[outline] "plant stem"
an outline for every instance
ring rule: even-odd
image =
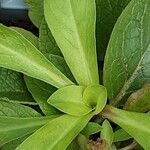
[[[122,148],[118,150],[131,150],[135,149],[138,145],[137,142],[133,141],[134,142],[129,145],[123,148]]]

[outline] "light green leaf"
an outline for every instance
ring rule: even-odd
[[[111,33],[116,22],[118,18],[124,9],[131,0],[96,0],[96,13],[97,17],[96,18],[96,35],[97,47],[98,59],[103,61],[107,47],[110,37]]]
[[[58,46],[57,45],[55,40],[52,35],[50,30],[49,29],[45,20],[46,19],[43,19],[39,29],[39,50],[43,53],[48,53],[56,55],[58,55],[62,56],[61,52]]]
[[[103,138],[109,146],[110,148],[113,142],[114,136],[113,130],[110,123],[108,122],[110,121],[105,120],[102,125],[101,136],[102,140]]]
[[[130,95],[130,96],[125,104],[124,109],[138,112],[146,112],[150,111],[150,84],[146,84],[143,88]]]
[[[105,87],[101,85],[90,85],[92,86],[88,86],[84,91],[83,96],[83,101],[93,108],[94,109],[95,109],[94,113],[96,114],[100,113],[105,106],[107,101],[107,92]]]
[[[40,114],[33,109],[29,107],[16,103],[8,102],[7,100],[7,102],[2,99],[0,99],[0,116],[4,116],[15,117],[23,117],[21,118],[30,117],[37,117],[42,115]]]
[[[51,63],[37,50],[35,46],[34,46],[25,38],[20,34],[14,30],[9,28],[2,25],[0,25],[0,66],[10,69],[20,72],[21,72],[29,76],[39,79],[55,86],[59,87],[65,86],[71,84],[73,83],[68,79]]]
[[[64,56],[66,61],[72,72],[77,82],[81,85],[97,84],[99,83],[98,78],[97,60],[96,58],[95,25],[96,18],[95,1],[91,0],[73,1],[75,0],[66,0],[62,1],[58,0],[45,0],[44,3],[44,12],[47,23],[54,37]]]
[[[44,19],[43,4],[43,0],[24,0],[28,7],[29,11],[29,17],[33,23],[36,27],[40,27],[40,25],[42,21],[43,17]]]
[[[56,91],[56,88],[39,80],[25,76],[25,81],[27,85],[28,89],[31,93],[34,98],[39,105],[44,114],[49,115],[58,113],[58,111],[53,107],[47,103],[47,99]],[[50,62],[65,75],[70,79],[73,81],[74,81],[74,79],[65,61],[62,57],[50,54],[45,53],[45,55]]]
[[[30,150],[28,149],[37,150],[59,150],[65,150],[67,147],[79,133],[86,125],[91,118],[93,116],[90,114],[87,115],[82,117],[76,117],[68,115],[64,115],[53,120],[48,123],[40,129],[38,130],[32,135],[23,142],[16,150]],[[45,136],[40,136],[43,135]],[[44,142],[41,142],[42,141]]]
[[[16,27],[10,27],[20,33],[22,35],[36,47],[38,48],[38,37],[36,37],[33,33],[22,28]]]
[[[101,131],[102,130],[102,126],[101,126],[97,123],[93,122],[89,122],[85,128],[83,129],[81,133],[86,136],[89,136],[97,133]]]
[[[29,103],[34,101],[27,89],[23,78],[23,75],[19,73],[15,72],[14,71],[2,68],[0,68],[0,98],[6,98],[17,101],[22,102],[29,102]]]
[[[114,28],[108,47],[105,59],[104,70],[104,84],[108,91],[108,96],[111,101],[112,99],[112,104],[115,105],[128,93],[132,92],[142,87],[145,83],[150,82],[150,37],[149,39],[150,31],[149,27],[150,23],[150,0],[132,0],[129,4],[125,9],[119,18]]]
[[[137,141],[145,150],[149,150],[150,148],[150,143],[148,139],[150,139],[150,118],[149,114],[139,113],[134,112],[130,112],[115,108],[111,106],[107,106],[104,110],[103,112],[103,116],[109,119],[120,126],[123,129]]]
[[[118,130],[114,132],[114,141],[112,142],[118,142],[127,140],[132,138],[126,131],[122,129],[118,129]]]
[[[0,116],[0,146],[11,141],[24,136],[34,132],[35,131],[41,127],[49,121],[57,117],[55,116],[45,117],[23,118],[14,117]]]
[[[85,88],[81,86],[71,85],[72,86],[67,86],[63,88],[59,89],[53,94],[52,94],[48,100],[48,103],[63,112],[74,116],[80,116],[85,115],[92,111],[92,108],[83,101],[82,96]]]

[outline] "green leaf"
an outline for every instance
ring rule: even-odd
[[[123,129],[137,141],[145,150],[149,150],[150,148],[150,143],[148,139],[150,139],[150,118],[149,114],[139,113],[134,112],[130,112],[115,108],[111,106],[107,106],[104,110],[103,112],[103,116],[109,119],[120,126]]]
[[[94,112],[96,114],[100,113],[105,106],[107,101],[107,91],[105,87],[101,85],[90,85],[92,86],[88,86],[84,91],[83,96],[83,101],[85,101],[85,103],[86,103],[94,109],[95,109]]]
[[[101,136],[102,140],[103,138],[109,146],[110,148],[113,142],[114,136],[113,130],[110,123],[108,122],[110,121],[105,120],[102,125]]]
[[[58,0],[45,0],[44,3],[44,12],[47,23],[54,37],[64,56],[67,63],[77,82],[81,85],[97,84],[99,83],[98,78],[98,73],[96,56],[95,27],[96,14],[95,7],[95,3],[94,1],[84,0],[80,1],[66,0],[62,1]]]
[[[53,107],[47,103],[47,100],[54,91],[55,93],[56,88],[39,80],[25,76],[24,79],[25,77],[25,81],[28,89],[31,93],[35,100],[38,104],[44,114],[47,115],[58,114],[58,111]]]
[[[85,88],[81,86],[71,85],[72,86],[67,86],[63,88],[58,89],[54,94],[52,94],[48,100],[48,103],[63,112],[74,116],[80,116],[85,115],[92,111],[92,108],[83,101],[82,96]]]
[[[3,145],[1,148],[1,150],[14,150],[28,137],[30,136],[28,135],[25,136],[20,138],[12,141]]]
[[[0,98],[8,98],[8,99],[17,101],[22,102],[31,102],[32,104],[33,100],[33,99],[27,89],[23,78],[23,75],[19,73],[15,72],[14,71],[2,68],[0,68]]]
[[[129,4],[125,9],[119,18],[114,28],[108,47],[105,59],[104,70],[104,84],[108,91],[108,96],[114,106],[127,94],[142,87],[145,83],[150,82],[150,40],[149,36],[150,34],[150,30],[149,26],[150,22],[149,12],[150,8],[150,0],[132,0]]]
[[[59,150],[65,150],[67,147],[71,142],[79,133],[86,125],[91,118],[92,117],[91,114],[88,114],[88,115],[81,117],[76,117],[68,115],[64,115],[53,120],[48,123],[40,129],[38,130],[21,144],[16,150],[30,150],[28,149],[37,150]],[[40,136],[43,135],[45,136]],[[45,142],[40,142],[43,141]]]
[[[16,103],[10,102],[7,101],[7,102],[2,99],[0,99],[0,116],[4,116],[15,117],[20,117],[24,118],[27,117],[37,117],[42,115],[40,114],[33,109],[29,107]]]
[[[13,140],[24,136],[34,132],[35,131],[41,127],[45,124],[50,120],[54,119],[56,116],[45,117],[25,118],[12,117],[4,116],[0,116],[0,146]]]
[[[101,126],[97,123],[93,122],[89,122],[85,128],[83,129],[81,133],[86,136],[89,136],[97,133],[101,131],[102,130],[102,126]]]
[[[138,112],[146,112],[150,111],[150,84],[146,84],[143,88],[130,95],[130,96],[125,104],[124,109]]]
[[[59,87],[65,86],[71,84],[73,83],[68,79],[51,63],[37,50],[35,46],[34,46],[25,38],[20,34],[14,30],[9,28],[2,25],[0,27],[0,66],[10,69],[20,72],[21,72],[29,76],[39,79],[55,86]]]
[[[47,103],[47,99],[56,91],[56,88],[39,80],[25,76],[25,81],[28,89],[31,93],[34,98],[39,105],[44,114],[49,115],[58,113],[58,111],[53,107]],[[65,61],[62,57],[50,54],[45,53],[45,55],[50,62],[65,75],[70,79],[73,81],[74,81],[74,79]]]
[[[40,27],[40,25],[44,17],[43,6],[43,0],[35,0],[37,1],[33,0],[24,0],[28,7],[29,11],[29,16],[31,20],[36,27]]]
[[[38,37],[36,37],[33,33],[22,28],[16,27],[10,27],[20,33],[22,35],[36,47],[38,48]]]
[[[96,22],[96,34],[97,48],[98,58],[99,60],[103,60],[105,55],[105,50],[106,52],[107,47],[110,37],[111,33],[116,22],[118,18],[124,9],[131,0],[96,0],[96,15],[97,13]]]
[[[46,22],[45,19],[43,19],[40,26],[39,31],[39,50],[43,53],[50,53],[56,55],[60,55],[60,56],[62,55],[60,50],[56,43],[56,42],[54,38],[51,33],[51,32],[48,27]]]
[[[118,142],[128,140],[132,138],[126,131],[122,129],[118,129],[118,130],[114,132],[114,138],[113,142]]]

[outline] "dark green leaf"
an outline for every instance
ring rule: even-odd
[[[149,114],[139,113],[134,112],[130,112],[123,110],[115,108],[111,106],[107,106],[104,110],[103,112],[103,116],[109,119],[120,126],[123,129],[137,141],[145,150],[149,150],[150,148],[150,141],[149,143],[150,135],[150,118]]]
[[[103,60],[105,55],[105,53],[110,37],[111,33],[116,22],[121,13],[126,6],[130,1],[131,0],[96,0],[96,12],[97,16],[96,23],[96,32],[97,48],[98,58],[99,60]]]
[[[44,17],[43,6],[43,0],[24,0],[28,7],[29,11],[29,16],[31,20],[34,24],[36,27],[40,27],[40,25]]]
[[[138,112],[146,112],[150,111],[150,84],[146,84],[143,88],[137,91],[130,96],[125,104],[124,109]]]
[[[48,123],[40,129],[38,130],[32,135],[23,142],[16,150],[28,150],[30,149],[35,150],[39,149],[37,150],[65,150],[67,147],[79,133],[86,125],[91,118],[92,117],[90,113],[89,115],[81,117],[76,117],[68,115],[64,115],[53,120]],[[43,135],[45,136],[40,136]],[[44,142],[41,142],[42,141]]]
[[[0,98],[7,98],[11,100],[14,100],[22,102],[33,102],[33,99],[27,89],[23,78],[23,75],[19,73],[15,72],[14,71],[2,68],[0,68]]]
[[[118,102],[125,96],[127,92],[132,92],[137,89],[141,88],[145,83],[150,82],[150,37],[149,39],[150,31],[149,27],[150,23],[150,0],[132,0],[123,12],[115,25],[107,51],[105,59],[104,72],[104,84],[108,91],[108,95],[114,106]]]
[[[92,0],[86,0],[78,1],[66,0],[62,1],[58,0],[45,0],[44,3],[44,12],[47,23],[57,43],[61,50],[70,69],[78,83],[81,85],[97,84],[99,83],[98,74],[96,55],[95,26],[96,15],[95,12],[95,2]]]
[[[60,55],[60,56],[62,55],[60,50],[56,43],[56,42],[51,33],[51,32],[48,27],[46,22],[44,18],[40,26],[39,31],[39,50],[43,53],[48,53],[56,55]]]

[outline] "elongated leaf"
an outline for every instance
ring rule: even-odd
[[[43,19],[41,25],[40,24],[39,39],[39,50],[43,53],[50,53],[55,55],[59,55],[62,56],[61,52],[58,46],[57,45],[55,40],[52,35],[50,30],[49,29],[45,20],[46,19]]]
[[[88,86],[85,90],[83,94],[83,101],[96,110],[93,112],[96,114],[100,113],[105,106],[107,101],[107,92],[105,87],[101,85],[90,85],[92,86]]]
[[[105,59],[104,72],[104,84],[108,91],[108,95],[110,99],[114,98],[113,102],[114,106],[119,101],[125,96],[127,92],[132,92],[137,89],[141,88],[145,83],[150,82],[150,37],[149,39],[150,31],[149,27],[150,23],[150,0],[132,0],[123,12],[116,24],[113,31],[108,47]]]
[[[28,89],[31,93],[34,98],[39,105],[44,114],[49,115],[58,113],[58,111],[56,111],[56,109],[47,103],[47,99],[52,95],[52,93],[56,91],[56,88],[39,80],[25,76],[25,81],[27,85]],[[70,79],[74,81],[74,79],[65,61],[62,57],[46,53],[45,55],[49,61],[53,63],[57,69],[58,69],[65,75]]]
[[[150,111],[150,84],[146,84],[143,88],[137,91],[130,96],[125,104],[124,109],[133,111],[142,112],[146,112]]]
[[[95,32],[95,22],[96,18],[95,9],[95,3],[94,1],[84,0],[81,1],[67,0],[62,1],[58,0],[45,0],[44,3],[44,11],[46,20],[51,31],[54,37],[64,56],[66,61],[70,68],[75,78],[80,85],[88,85],[93,83],[97,84],[99,83],[98,78],[98,72],[96,59]]]
[[[36,37],[33,33],[22,28],[16,27],[10,27],[15,30],[21,34],[29,41],[36,47],[38,48],[38,37]]]
[[[23,75],[19,73],[15,72],[14,71],[2,68],[0,68],[0,98],[6,98],[17,101],[24,102],[32,102],[34,101],[27,89],[23,78]]]
[[[122,129],[118,129],[118,130],[114,132],[114,141],[112,142],[118,142],[127,140],[132,138],[127,132]]]
[[[102,130],[102,126],[101,126],[97,123],[93,122],[89,122],[85,128],[83,129],[81,133],[86,136],[89,136],[97,133],[101,131]]]
[[[1,150],[15,150],[26,138],[30,135],[26,135],[26,136],[20,138],[12,141],[3,145],[2,147],[1,145]]]
[[[110,37],[111,33],[116,22],[118,18],[124,9],[130,1],[131,0],[96,0],[96,12],[97,16],[96,21],[96,33],[97,47],[98,59],[103,61],[107,47]]]
[[[29,11],[29,16],[31,20],[34,24],[36,27],[40,27],[40,25],[44,17],[43,8],[43,0],[24,0],[28,7]]]
[[[53,85],[57,87],[61,87],[73,83],[68,79],[57,69],[40,53],[37,49],[20,34],[14,30],[1,25],[0,28],[0,66],[4,67],[21,72],[32,77],[34,77],[41,80]]]
[[[110,148],[113,142],[114,136],[113,130],[110,123],[108,122],[110,121],[105,120],[102,125],[101,136],[102,140],[103,138],[109,146]]]
[[[57,116],[45,117],[28,118],[21,118],[11,117],[1,116],[0,119],[0,146],[11,141],[20,137],[22,137],[31,133],[32,133],[41,127],[45,124],[50,120],[54,119]]]
[[[48,100],[48,103],[55,107],[61,111],[68,114],[78,116],[82,116],[87,114],[92,111],[92,108],[83,101],[82,96],[85,88],[81,86],[71,85],[73,86],[68,86],[60,89],[58,90],[53,94],[52,94]]]
[[[117,124],[122,128],[138,142],[145,150],[149,150],[150,148],[150,143],[148,139],[150,139],[150,116],[148,114],[140,113],[130,112],[122,110],[109,106],[108,106],[104,109],[103,114],[103,116],[111,120]]]
[[[51,121],[43,127],[37,131],[21,144],[16,150],[30,150],[28,149],[37,150],[59,150],[65,150],[67,147],[71,142],[87,124],[91,117],[90,113],[89,115],[81,117],[75,117],[67,115],[64,115],[58,118]],[[45,136],[40,136],[43,135]]]
[[[37,117],[42,115],[40,114],[33,109],[29,107],[19,104],[10,102],[7,101],[7,102],[2,99],[0,99],[0,116],[4,116],[15,117],[23,117],[21,118],[30,117]]]

